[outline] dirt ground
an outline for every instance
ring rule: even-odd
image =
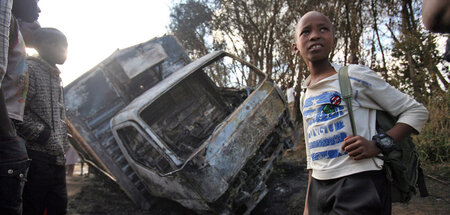
[[[196,214],[174,202],[166,200],[160,200],[148,211],[143,211],[135,207],[129,198],[120,190],[119,186],[110,180],[93,174],[80,176],[80,166],[77,165],[73,176],[67,177],[67,182],[69,199],[68,214],[99,215],[107,214],[128,215],[179,215]],[[268,184],[270,191],[267,195],[253,211],[253,215],[265,214],[270,215],[285,214],[292,215],[302,214],[307,180],[307,174],[305,170],[304,161],[301,154],[303,144],[299,144],[295,149],[287,152],[284,159],[277,165],[272,175],[269,179]],[[450,214],[450,189],[449,185],[450,173],[450,163],[438,166],[425,166],[426,182],[430,196],[423,198],[417,194],[408,205],[394,203],[392,215],[401,215],[405,214],[412,215],[445,215]],[[84,173],[88,172],[84,169]]]

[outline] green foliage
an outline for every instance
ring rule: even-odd
[[[414,136],[414,140],[418,149],[422,161],[429,164],[445,163],[450,161],[450,144],[449,140],[450,128],[450,95],[449,91],[444,93],[439,93],[428,99],[427,108],[429,112],[429,119],[422,130],[420,135]]]

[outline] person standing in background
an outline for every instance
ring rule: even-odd
[[[28,167],[30,162],[25,147],[25,141],[21,138],[17,136],[13,123],[22,121],[28,86],[28,70],[25,61],[25,45],[18,23],[19,19],[29,22],[33,22],[37,20],[40,11],[36,0],[0,0],[0,214],[22,214],[22,192],[27,175]]]
[[[79,158],[77,154],[71,145],[69,145],[69,148],[66,154],[66,162],[67,176],[73,176],[74,168],[76,163],[79,162]]]
[[[286,92],[288,105],[289,111],[290,111],[291,119],[294,120],[296,119],[295,102],[295,91],[293,86],[293,82],[292,81],[288,83]]]
[[[66,214],[67,202],[67,196],[65,172],[65,153],[68,149],[68,143],[67,130],[65,122],[65,114],[63,92],[59,70],[55,64],[63,64],[67,56],[67,40],[64,34],[59,30],[52,28],[40,28],[33,33],[33,44],[39,54],[39,57],[29,57],[27,61],[29,72],[30,81],[23,122],[18,125],[18,132],[26,139],[28,155],[32,159],[28,175],[28,180],[24,187],[23,198],[23,215],[33,214],[40,215],[47,211],[47,215],[58,214]]]

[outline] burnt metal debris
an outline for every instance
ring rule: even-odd
[[[127,49],[118,51],[100,64],[65,88],[67,110],[74,138],[73,143],[83,158],[116,181],[130,198],[143,209],[151,207],[153,197],[163,197],[179,202],[180,204],[201,214],[213,213],[230,214],[249,214],[268,192],[266,182],[273,169],[274,163],[281,158],[283,152],[295,142],[294,126],[290,119],[285,99],[278,87],[254,66],[234,56],[222,51],[213,52],[191,63],[185,52],[173,36],[164,36]]]

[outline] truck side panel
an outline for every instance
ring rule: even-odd
[[[150,206],[151,198],[144,186],[126,160],[111,132],[110,121],[113,116],[135,98],[178,69],[190,62],[190,60],[174,36],[164,36],[132,47],[117,51],[98,65],[67,86],[65,90],[65,103],[67,111],[67,116],[73,126],[96,155],[84,155],[85,158],[99,158],[91,160],[99,168],[113,176],[116,181],[130,198],[141,208],[146,209]],[[143,61],[148,57],[155,58],[141,64],[132,59],[137,58]]]

